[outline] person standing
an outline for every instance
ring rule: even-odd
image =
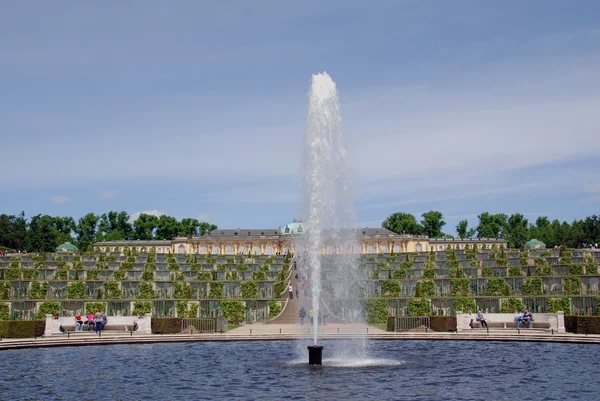
[[[473,323],[474,321],[474,316],[470,309],[469,311],[468,316],[469,324],[469,326],[472,330],[474,327]]]
[[[288,291],[289,293],[289,299],[293,299],[293,289],[292,285],[289,285]]]
[[[98,333],[102,330],[102,311],[100,310],[98,310],[95,315],[94,319],[95,325],[95,332]]]
[[[312,326],[314,326],[314,318],[313,311],[311,308],[308,313],[311,323]]]
[[[299,313],[299,316],[301,325],[304,325],[304,320],[306,316],[306,312],[304,308],[302,307]]]
[[[299,298],[299,287],[300,286],[296,285],[296,290],[295,288],[296,294],[296,298],[300,299]]]

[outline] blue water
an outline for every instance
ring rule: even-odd
[[[0,400],[191,400],[208,399],[277,400],[281,399],[310,400],[487,400],[596,400],[600,398],[600,385],[597,379],[596,367],[600,356],[600,346],[571,344],[426,341],[370,341],[370,359],[366,361],[334,360],[328,352],[332,344],[324,341],[324,367],[310,369],[304,360],[298,360],[297,353],[298,344],[291,341],[272,342],[184,343],[141,345],[120,345],[16,350],[0,352]]]

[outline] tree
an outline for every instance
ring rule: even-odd
[[[210,232],[217,229],[218,228],[217,225],[208,223],[206,222],[201,222],[200,221],[198,234],[201,236],[202,236],[209,233]]]
[[[399,212],[391,215],[382,222],[382,227],[390,230],[398,234],[406,234],[419,235],[423,233],[423,228],[417,221],[414,215],[406,213]]]
[[[522,214],[517,213],[510,216],[508,220],[507,229],[507,238],[509,247],[518,248],[522,247],[528,239],[528,220],[524,218]]]
[[[161,215],[158,219],[158,222],[156,231],[155,238],[159,240],[169,240],[179,235],[181,230],[181,226],[177,219],[173,217],[165,215]]]
[[[503,214],[489,214],[488,212],[484,212],[478,216],[479,220],[479,223],[477,227],[477,236],[481,238],[504,238],[506,233],[505,234],[505,229],[507,222],[507,215]]]
[[[193,236],[197,236],[200,223],[197,219],[189,218],[183,218],[180,223],[180,231],[178,235],[188,237]]]
[[[461,220],[456,227],[456,230],[458,235],[460,239],[470,238],[475,234],[475,230],[474,228],[468,229],[468,221],[466,220]]]
[[[29,229],[27,233],[26,248],[32,251],[36,251],[53,252],[59,244],[59,232],[55,225],[54,218],[48,215],[37,215],[32,217],[29,225]]]
[[[158,217],[153,215],[142,213],[133,223],[134,230],[135,234],[135,238],[139,240],[149,240],[154,238],[154,232],[158,225]]]
[[[421,225],[422,223],[424,233],[428,235],[431,238],[439,238],[443,237],[442,228],[446,223],[443,219],[443,215],[440,211],[433,211],[426,212],[422,214],[423,220],[421,220]]]
[[[96,233],[97,224],[98,224],[99,217],[93,213],[89,213],[79,219],[76,230],[78,245],[79,249],[86,250],[90,248],[93,244]]]

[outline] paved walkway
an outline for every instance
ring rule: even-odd
[[[254,324],[240,327],[225,333],[196,334],[156,335],[134,334],[123,333],[105,334],[101,337],[89,336],[66,335],[24,339],[1,339],[0,344],[0,350],[46,347],[124,344],[163,343],[172,342],[238,341],[263,341],[308,339],[312,338],[312,332],[308,333],[311,327],[296,325],[274,325]],[[521,330],[519,334],[516,330],[492,330],[488,333],[484,330],[475,330],[461,333],[417,332],[389,333],[375,327],[364,325],[354,325],[332,324],[322,328],[318,337],[322,340],[333,340],[359,338],[364,338],[372,340],[400,340],[497,341],[551,342],[600,344],[600,335],[562,334],[553,334],[546,332]]]

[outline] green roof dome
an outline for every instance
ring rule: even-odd
[[[76,246],[69,242],[64,242],[66,243],[61,244],[56,247],[56,251],[59,252],[69,252],[78,251],[78,249]]]
[[[531,239],[531,240],[525,243],[525,247],[529,249],[544,249],[546,248],[546,244],[536,239]]]

